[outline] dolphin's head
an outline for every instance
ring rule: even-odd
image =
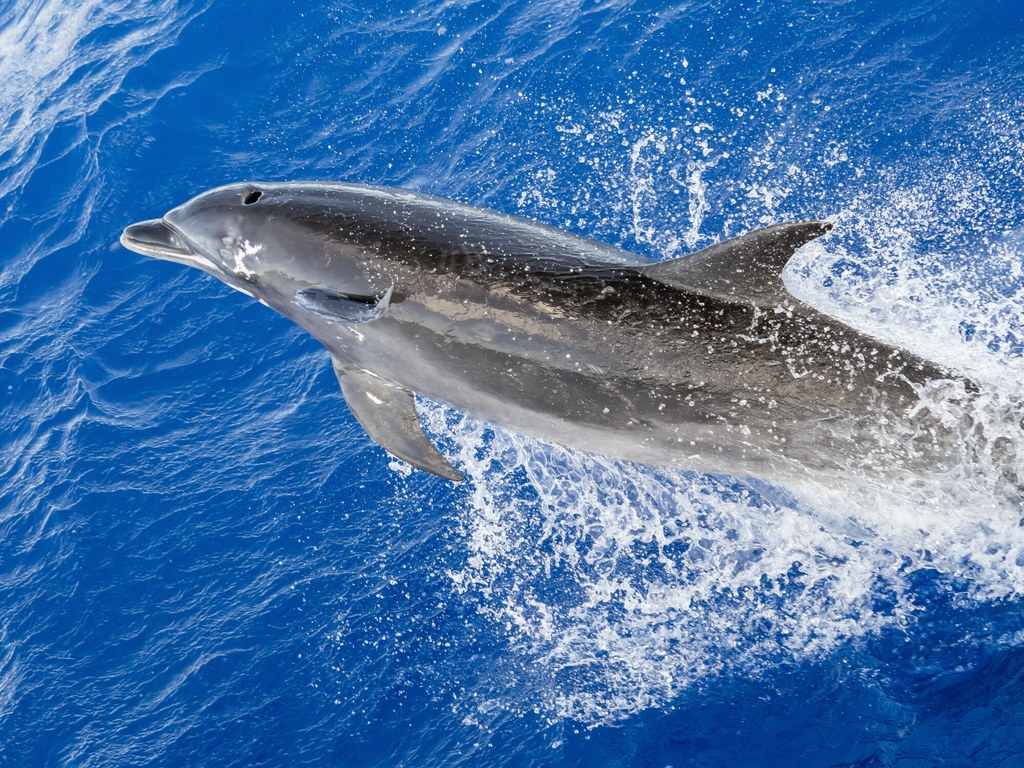
[[[245,183],[214,188],[169,211],[161,218],[129,225],[121,235],[121,244],[138,253],[199,268],[227,284],[288,314],[287,308],[301,295],[314,291],[370,295],[382,293],[388,287],[379,275],[367,275],[365,251],[331,235],[338,225],[331,218],[330,190],[311,185]]]

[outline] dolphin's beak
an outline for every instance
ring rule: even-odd
[[[209,272],[217,272],[210,260],[195,250],[170,226],[164,220],[154,219],[130,225],[123,232],[120,239],[121,244],[128,249],[140,254],[199,268]]]
[[[195,255],[194,251],[168,226],[162,220],[154,219],[133,224],[126,228],[121,235],[120,242],[128,249],[143,255],[174,260]]]

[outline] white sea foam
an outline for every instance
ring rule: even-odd
[[[1024,536],[1019,509],[984,489],[984,470],[965,483],[950,481],[895,488],[876,485],[867,478],[842,478],[834,487],[812,486],[780,489],[710,476],[621,464],[548,446],[521,436],[491,432],[470,418],[446,423],[446,410],[427,406],[429,425],[453,438],[472,486],[471,503],[464,516],[467,562],[451,574],[456,590],[506,631],[512,650],[547,673],[529,703],[555,717],[569,717],[591,723],[612,721],[643,708],[662,705],[696,682],[722,671],[756,672],[762,665],[817,656],[857,637],[912,620],[915,609],[907,580],[916,569],[925,568],[966,585],[974,600],[1024,597]]]
[[[1011,120],[992,117],[979,128],[987,165],[957,158],[935,177],[928,162],[913,169],[868,169],[874,183],[835,203],[835,235],[802,251],[786,274],[795,295],[862,330],[969,374],[981,387],[971,398],[942,384],[923,387],[921,409],[962,436],[962,463],[944,476],[911,476],[897,486],[856,471],[829,484],[788,487],[615,463],[503,433],[429,404],[423,406],[429,428],[453,447],[472,489],[463,518],[467,560],[450,574],[454,589],[505,632],[510,650],[536,680],[530,692],[491,690],[481,707],[535,710],[592,724],[615,721],[647,707],[664,705],[686,689],[721,672],[754,674],[767,665],[821,656],[862,636],[915,622],[914,577],[925,572],[971,601],[1024,600],[1024,543],[1019,478],[1024,477],[1024,370],[1020,340],[1024,331],[1024,239],[1018,231],[994,230],[994,221],[1016,221],[1019,204],[996,187],[1024,161],[1023,130]],[[598,156],[604,170],[616,168],[612,153],[621,152],[617,217],[630,239],[669,257],[712,236],[702,229],[709,208],[707,171],[722,157],[677,144],[675,128],[629,135],[616,122],[599,117],[559,136],[571,155]],[[787,217],[790,200],[829,173],[790,153],[787,165],[775,162],[780,147],[770,134],[749,160],[743,221],[725,222],[731,233]],[[553,178],[534,177],[537,185],[521,198],[540,210],[557,196]],[[850,163],[851,148],[833,142],[825,154],[824,169]],[[677,219],[663,211],[681,198],[688,218]],[[588,204],[583,197],[554,207]]]

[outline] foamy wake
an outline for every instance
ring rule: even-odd
[[[1020,341],[1024,327],[1024,250],[1019,232],[991,233],[991,223],[957,203],[971,196],[997,197],[996,181],[966,163],[939,180],[880,174],[886,181],[845,202],[836,217],[836,236],[804,250],[786,276],[795,295],[865,331],[967,373],[981,389],[969,398],[941,384],[923,387],[920,410],[962,438],[960,463],[950,472],[882,482],[868,473],[852,472],[829,483],[787,487],[618,463],[500,432],[431,404],[422,404],[426,422],[469,476],[470,497],[463,513],[466,562],[450,573],[454,589],[505,632],[510,652],[530,674],[529,690],[483,692],[484,708],[530,709],[591,724],[614,721],[648,707],[662,706],[694,684],[718,673],[754,674],[770,665],[821,656],[857,638],[915,622],[914,580],[924,572],[972,601],[1024,600],[1024,533],[1020,479],[1024,477],[1024,380]],[[707,181],[694,163],[673,162],[671,144],[645,135],[625,162],[623,208],[619,213],[636,241],[665,247],[667,255],[694,242],[706,210]],[[689,186],[691,226],[681,237],[658,231],[649,223],[658,217],[654,166]],[[764,209],[770,218],[792,190],[757,179],[750,190],[775,189]],[[1000,157],[1024,157],[1020,132],[993,145]],[[534,202],[552,194],[545,187],[527,196]],[[1012,219],[1015,202],[1000,209]]]
[[[696,682],[720,672],[755,672],[765,665],[819,656],[856,637],[913,621],[915,609],[909,578],[918,569],[929,569],[976,600],[1024,597],[1024,533],[1019,506],[998,493],[985,464],[964,468],[963,475],[896,487],[879,486],[866,477],[837,478],[835,485],[776,488],[766,484],[618,463],[545,445],[524,437],[498,432],[439,407],[425,405],[427,424],[453,446],[472,486],[464,518],[467,562],[450,574],[455,590],[506,631],[509,647],[540,682],[524,699],[521,691],[505,706],[538,708],[553,717],[599,724],[667,702]]]

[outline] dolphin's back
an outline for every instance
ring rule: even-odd
[[[357,184],[321,184],[297,183],[279,186],[288,195],[279,202],[285,215],[317,229],[326,237],[345,243],[358,242],[368,249],[395,258],[414,258],[422,265],[431,265],[444,270],[464,268],[464,259],[478,260],[485,264],[524,265],[538,269],[570,270],[597,267],[639,267],[650,264],[652,260],[609,244],[563,231],[528,219],[403,189]]]

